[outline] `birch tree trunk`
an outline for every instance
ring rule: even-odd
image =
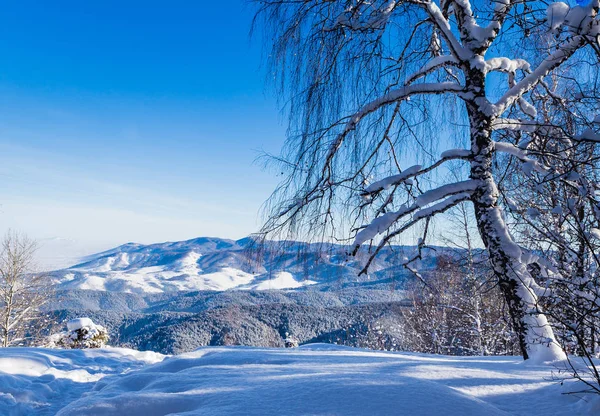
[[[509,310],[513,327],[518,337],[524,359],[532,358],[537,361],[554,360],[564,358],[564,353],[558,343],[546,317],[539,308],[538,299],[532,288],[533,278],[521,258],[522,252],[511,236],[502,215],[502,211],[498,203],[498,190],[492,174],[492,160],[494,153],[494,143],[491,137],[493,119],[482,111],[488,106],[480,104],[488,102],[485,96],[485,75],[477,70],[471,70],[467,77],[467,88],[475,98],[466,104],[469,115],[471,148],[473,155],[470,170],[470,178],[480,183],[472,195],[476,220],[481,237],[488,251],[491,263]]]

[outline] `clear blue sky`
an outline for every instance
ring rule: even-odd
[[[276,153],[284,141],[284,121],[272,96],[265,88],[260,41],[248,39],[252,10],[241,0],[203,1],[10,1],[0,0],[0,226],[0,233],[9,228],[21,230],[38,239],[60,237],[92,244],[109,245],[133,241],[145,243],[190,238],[206,234],[239,239],[258,228],[257,210],[276,185],[276,177],[252,162],[260,149]]]

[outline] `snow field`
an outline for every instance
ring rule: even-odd
[[[519,357],[454,357],[407,353],[386,353],[322,344],[313,344],[295,349],[273,349],[242,347],[206,347],[190,353],[169,357],[123,349],[79,350],[56,350],[21,348],[0,350],[0,413],[11,415],[49,414],[68,415],[140,415],[147,416],[170,415],[406,415],[593,415],[600,410],[598,397],[562,394],[577,388],[571,381],[562,385],[550,379],[554,366],[525,364]]]
[[[81,397],[95,386],[98,381],[104,378],[125,373],[163,360],[165,356],[152,352],[142,352],[120,348],[114,348],[79,350],[66,350],[35,348],[0,348],[0,415],[7,416],[54,415],[66,404]]]

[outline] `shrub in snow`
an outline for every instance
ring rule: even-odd
[[[48,347],[55,348],[83,349],[92,348],[102,348],[107,344],[109,337],[106,329],[102,326],[94,324],[90,318],[78,318],[70,320],[67,324],[67,330],[53,335],[49,337]]]
[[[289,336],[286,332],[286,338],[284,341],[285,347],[288,348],[297,348],[299,345],[299,340],[292,336]]]

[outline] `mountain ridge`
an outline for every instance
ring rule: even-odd
[[[413,246],[389,246],[384,248],[372,264],[368,275],[359,275],[369,256],[368,249],[360,250],[356,256],[348,256],[347,246],[331,243],[308,243],[290,240],[286,241],[268,241],[257,243],[250,237],[234,240],[215,237],[199,237],[189,240],[149,244],[127,243],[105,251],[85,257],[76,265],[49,273],[61,289],[84,289],[142,293],[152,293],[209,290],[220,291],[234,289],[238,290],[305,289],[309,287],[324,291],[333,286],[340,287],[363,285],[370,286],[404,280],[410,274],[401,266],[405,259],[414,255],[417,249]],[[456,249],[438,247],[424,252],[419,268],[426,271],[434,268],[441,252],[456,253]]]

